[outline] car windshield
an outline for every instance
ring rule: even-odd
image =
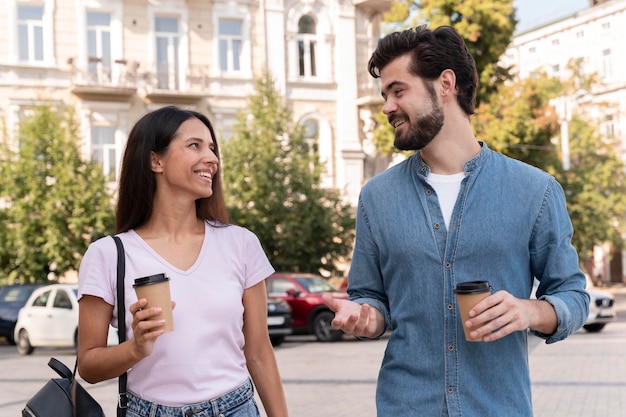
[[[296,281],[306,289],[310,293],[336,292],[337,290],[336,288],[322,278],[314,277],[295,277]]]

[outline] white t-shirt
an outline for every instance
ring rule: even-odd
[[[429,173],[426,179],[436,192],[445,222],[446,230],[449,230],[450,221],[455,204],[460,190],[461,184],[466,175],[464,171],[456,174],[448,175]]]
[[[239,226],[213,227],[207,223],[201,251],[194,265],[187,270],[181,270],[168,263],[132,230],[119,235],[125,247],[126,272],[125,277],[125,295],[127,339],[133,338],[129,306],[138,300],[132,286],[135,278],[164,273],[169,277],[172,300],[177,302],[174,311],[174,331],[163,334],[157,339],[152,354],[138,362],[128,373],[128,390],[147,400],[170,406],[179,406],[201,402],[218,397],[245,383],[248,378],[244,350],[242,295],[245,289],[254,286],[275,271],[263,251],[258,238],[251,232]],[[101,297],[109,304],[114,305],[112,325],[117,328],[116,279],[117,252],[114,240],[107,236],[91,244],[85,254],[79,270],[79,297],[86,294]]]

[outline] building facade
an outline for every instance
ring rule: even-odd
[[[389,6],[390,0],[76,0],[1,0],[0,28],[0,113],[10,140],[17,141],[16,134],[20,121],[36,103],[73,106],[80,117],[82,148],[85,157],[99,161],[111,184],[115,184],[126,139],[132,125],[144,114],[159,107],[173,104],[199,111],[211,117],[221,142],[232,136],[238,110],[245,111],[246,99],[253,91],[254,79],[269,71],[292,110],[295,120],[306,126],[308,134],[317,142],[326,171],[323,186],[339,189],[347,201],[356,205],[359,189],[368,176],[368,167],[377,158],[368,143],[372,117],[381,104],[376,83],[367,72],[367,61],[377,42],[382,14]]]
[[[577,62],[582,72],[587,75],[596,74],[599,82],[589,92],[582,87],[568,96],[558,98],[553,103],[561,119],[561,146],[564,166],[567,170],[569,162],[569,133],[568,124],[572,114],[585,114],[599,123],[602,136],[617,140],[622,159],[626,161],[626,70],[625,44],[626,40],[626,0],[612,0],[604,1],[590,0],[588,8],[559,20],[537,27],[515,36],[511,44],[502,58],[503,64],[512,66],[516,75],[521,78],[531,77],[541,71],[566,81],[573,75],[568,66],[570,62]],[[626,282],[623,264],[626,265],[626,252],[621,248],[607,246],[596,248],[593,265],[588,265],[588,271],[595,280],[606,282]]]

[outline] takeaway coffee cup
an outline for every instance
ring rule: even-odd
[[[169,278],[162,273],[135,279],[133,286],[137,295],[138,299],[144,298],[148,301],[144,308],[159,307],[163,308],[161,313],[153,319],[164,319],[165,323],[162,328],[165,332],[174,331]]]
[[[455,291],[457,300],[457,303],[466,340],[473,342],[481,341],[481,339],[473,339],[470,337],[470,333],[473,329],[467,328],[464,324],[469,318],[469,311],[484,298],[488,297],[491,293],[491,287],[487,281],[471,281],[457,284]]]

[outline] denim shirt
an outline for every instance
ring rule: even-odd
[[[540,282],[536,297],[549,301],[556,311],[558,326],[552,336],[537,334],[549,343],[564,339],[582,326],[588,314],[589,297],[585,290],[585,278],[579,266],[577,253],[571,244],[572,228],[566,207],[563,190],[553,177],[538,169],[490,150],[485,143],[480,153],[464,165],[466,173],[450,220],[450,231],[446,229],[436,193],[426,180],[429,169],[418,153],[370,180],[362,189],[358,206],[355,247],[348,282],[349,298],[361,304],[367,303],[377,308],[392,329],[378,378],[376,398],[378,417],[448,416],[453,417],[532,416],[531,392],[526,331],[518,331],[494,342],[466,342],[457,309],[454,288],[458,282],[488,280],[494,291],[505,290],[519,298],[529,298],[535,276]]]

